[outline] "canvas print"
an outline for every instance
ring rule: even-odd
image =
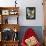
[[[26,10],[26,19],[35,19],[36,17],[36,11],[35,7],[27,7]]]

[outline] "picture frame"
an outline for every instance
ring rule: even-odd
[[[9,15],[9,10],[2,10],[2,15]]]
[[[36,17],[36,8],[34,7],[26,7],[26,19],[35,19]]]
[[[18,12],[14,10],[10,10],[9,13],[11,15],[16,15]]]

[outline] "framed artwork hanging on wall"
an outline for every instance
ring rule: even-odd
[[[34,7],[26,7],[26,19],[35,19],[36,17],[36,8]]]

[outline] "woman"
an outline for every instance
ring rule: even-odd
[[[26,31],[21,43],[22,46],[41,46],[40,42],[38,41],[36,33],[30,28],[28,29],[26,30],[28,31]]]

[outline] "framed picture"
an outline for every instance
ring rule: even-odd
[[[26,7],[26,19],[35,19],[36,17],[36,8],[34,7]]]
[[[10,10],[9,14],[12,15],[16,15],[18,12],[14,10]]]
[[[9,10],[2,10],[2,15],[9,15]]]

